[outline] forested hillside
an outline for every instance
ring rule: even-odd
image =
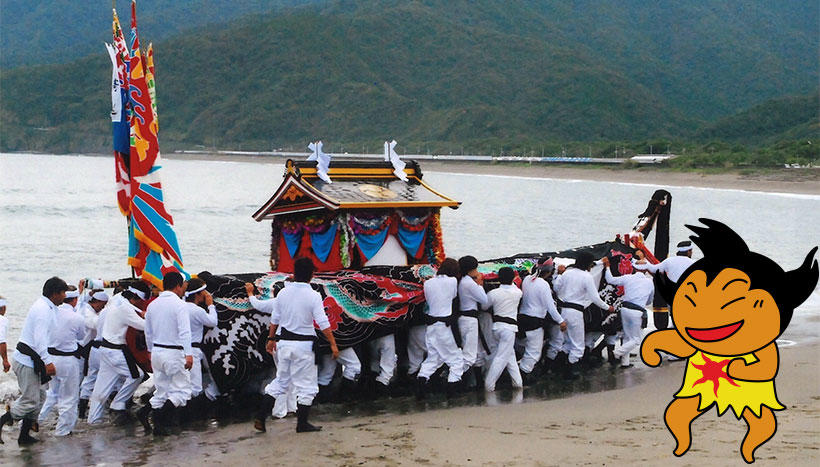
[[[155,43],[160,140],[165,150],[196,145],[268,150],[321,137],[335,145],[375,144],[387,137],[399,139],[408,149],[448,150],[458,146],[477,153],[539,147],[552,148],[564,142],[589,142],[606,151],[608,141],[724,141],[771,145],[782,139],[800,139],[817,133],[816,96],[817,78],[817,5],[810,2],[735,2],[543,1],[438,0],[353,2],[327,2],[234,20],[229,25],[201,27]],[[17,67],[0,71],[1,150],[107,151],[110,65],[102,47],[99,53],[61,65]],[[142,42],[151,40],[142,24],[150,14],[140,11]]]

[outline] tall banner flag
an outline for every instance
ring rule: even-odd
[[[112,109],[111,114],[113,138],[113,147],[115,159],[115,173],[118,206],[123,216],[130,217],[130,202],[131,198],[130,175],[130,102],[127,96],[128,86],[128,66],[129,62],[128,51],[117,14],[114,9],[112,26],[113,34],[113,44],[106,44],[112,63]]]
[[[125,74],[124,81],[127,91],[123,104],[128,129],[127,164],[124,172],[128,178],[121,177],[120,162],[118,157],[117,168],[118,202],[122,191],[128,200],[126,211],[120,206],[123,213],[129,216],[129,255],[128,262],[134,269],[135,274],[161,288],[164,273],[176,270],[186,276],[172,218],[165,208],[162,188],[159,175],[161,167],[161,160],[158,142],[158,128],[152,94],[153,82],[153,64],[144,62],[138,35],[136,13],[136,0],[131,1],[131,30],[128,45],[124,40],[117,16],[114,11],[114,44],[109,50],[114,49],[112,63],[122,51]],[[115,155],[123,148],[118,146],[119,128],[114,128]],[[112,84],[112,121],[114,118],[114,93]],[[119,190],[120,182],[128,186],[128,190]],[[152,57],[152,49],[145,56]]]

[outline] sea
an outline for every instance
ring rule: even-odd
[[[685,224],[697,224],[699,217],[720,220],[738,232],[751,248],[770,257],[787,270],[798,267],[810,249],[820,243],[820,195],[755,192],[752,181],[748,190],[666,186],[659,172],[657,185],[492,175],[491,165],[485,175],[459,173],[459,163],[450,170],[424,173],[424,180],[437,190],[463,203],[457,210],[445,209],[441,215],[447,256],[473,255],[482,260],[522,253],[554,251],[606,241],[628,232],[657,188],[672,192],[671,241],[673,245],[690,234]],[[29,154],[0,154],[0,296],[7,298],[8,340],[11,354],[28,309],[41,292],[43,281],[55,275],[75,284],[82,278],[118,279],[129,276],[126,220],[116,206],[113,157]],[[163,160],[161,172],[166,207],[173,217],[186,271],[221,273],[263,272],[269,270],[270,221],[257,222],[250,216],[271,197],[283,178],[284,160],[272,157],[246,158],[242,160],[192,159],[177,155]],[[820,315],[820,292],[816,290],[810,299],[796,311],[793,326],[800,326],[809,317]],[[17,391],[13,373],[0,374],[0,401]]]

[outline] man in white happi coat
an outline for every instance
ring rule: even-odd
[[[55,436],[65,436],[71,433],[78,419],[78,406],[80,379],[80,368],[82,348],[80,344],[85,334],[85,324],[83,319],[75,310],[80,293],[72,285],[63,302],[58,308],[54,321],[54,327],[51,332],[48,352],[52,357],[57,371],[55,376],[50,382],[45,401],[38,416],[38,422],[43,423],[56,405],[58,412],[58,420],[55,430]]]
[[[0,432],[4,425],[12,425],[15,420],[22,420],[21,429],[18,439],[18,445],[27,445],[39,441],[30,434],[45,398],[45,383],[56,374],[56,368],[52,358],[48,351],[58,305],[64,301],[68,286],[63,280],[55,276],[47,280],[43,287],[42,296],[37,299],[28,312],[18,342],[12,365],[21,394],[12,404],[10,408],[0,419]]]
[[[547,320],[551,321],[549,342],[563,342],[563,334],[567,328],[567,323],[559,313],[555,304],[551,288],[548,282],[555,270],[551,259],[536,266],[531,274],[522,280],[522,297],[519,320],[519,329],[525,332],[525,345],[524,354],[519,362],[522,378],[525,382],[529,382],[536,364],[541,358],[544,342],[544,329]],[[555,359],[555,353],[551,358]]]
[[[691,259],[693,251],[693,246],[690,240],[678,242],[676,255],[667,258],[657,264],[652,264],[644,260],[639,261],[633,264],[636,269],[648,271],[651,273],[658,273],[665,274],[669,280],[676,283],[682,275],[695,261]],[[657,329],[666,329],[668,325],[669,314],[662,312],[655,312],[653,321]],[[677,360],[677,358],[670,355],[670,359]]]
[[[265,387],[263,400],[254,420],[254,428],[259,431],[266,432],[265,421],[271,413],[277,399],[286,395],[291,387],[295,390],[297,399],[297,433],[319,431],[321,427],[310,424],[308,420],[313,400],[318,393],[317,369],[313,347],[316,336],[314,324],[322,331],[330,346],[333,358],[338,358],[339,351],[323,306],[321,295],[310,287],[310,283],[315,267],[310,258],[298,258],[294,264],[293,282],[286,282],[284,288],[278,294],[274,303],[266,348],[269,353],[276,354],[277,367],[275,379]]]
[[[79,398],[78,415],[79,419],[85,419],[87,414],[89,399],[93,390],[99,368],[99,357],[98,353],[99,343],[97,336],[101,313],[109,300],[108,294],[101,290],[92,293],[89,301],[80,305],[78,311],[84,320],[85,334],[81,343],[83,347],[83,358],[81,362],[81,384]]]
[[[630,367],[630,352],[640,346],[642,339],[642,322],[647,314],[646,306],[652,303],[654,295],[654,283],[652,277],[640,271],[636,271],[631,274],[627,274],[616,277],[612,275],[609,266],[609,258],[605,257],[602,259],[605,269],[605,278],[608,283],[618,286],[622,286],[624,290],[620,312],[624,337],[623,344],[614,350],[614,356],[619,359],[622,368]]]
[[[562,265],[558,267],[559,276],[552,281],[560,303],[561,316],[567,321],[567,331],[565,337],[563,351],[568,355],[568,364],[566,376],[570,378],[577,378],[580,373],[578,368],[580,359],[583,357],[585,346],[584,317],[583,310],[594,303],[601,308],[610,312],[614,312],[614,308],[602,300],[592,276],[589,272],[595,261],[591,253],[581,252],[577,256],[574,264],[567,268]]]
[[[447,390],[448,397],[454,395],[459,385],[464,369],[464,361],[462,351],[456,344],[451,327],[453,303],[458,293],[458,283],[457,278],[459,270],[458,262],[454,259],[448,258],[443,261],[438,270],[437,275],[424,282],[423,288],[426,301],[428,306],[426,338],[427,356],[423,362],[418,374],[416,396],[420,399],[425,397],[430,376],[446,363],[448,367]]]
[[[264,300],[260,299],[255,296],[255,286],[250,283],[245,283],[245,287],[250,303],[253,308],[270,316],[272,316],[276,306],[276,297]],[[272,410],[272,415],[278,418],[284,418],[289,413],[295,413],[297,406],[295,395],[292,388],[290,388],[286,397],[278,397]],[[273,354],[274,364],[278,368],[278,354]],[[290,277],[287,281],[292,280]]]
[[[515,274],[511,267],[503,267],[498,272],[498,278],[501,284],[498,288],[491,290],[488,294],[488,308],[492,306],[493,314],[493,330],[497,345],[485,378],[485,390],[491,392],[495,390],[496,383],[502,372],[506,369],[511,377],[513,388],[522,388],[523,384],[514,349],[515,337],[518,330],[517,316],[518,308],[522,295],[521,291],[513,282]]]
[[[153,372],[153,379],[156,390],[150,400],[152,410],[153,428],[154,435],[162,436],[168,434],[167,428],[176,417],[179,409],[187,403],[191,396],[191,378],[189,370],[193,367],[193,359],[190,318],[187,303],[181,299],[188,284],[179,272],[173,271],[165,274],[163,278],[163,290],[157,298],[148,305],[145,316],[145,334],[147,347],[151,354],[151,364]],[[144,409],[141,409],[140,420],[144,424]]]
[[[217,312],[211,294],[207,291],[205,282],[198,278],[194,278],[189,281],[185,295],[186,309],[189,313],[193,359],[193,365],[191,369],[191,400],[187,405],[188,411],[193,414],[204,408],[207,400],[214,401],[219,393],[212,381],[207,387],[203,387],[203,371],[209,372],[208,363],[202,350],[204,334],[204,328],[213,328],[217,326],[218,322]]]
[[[459,314],[458,319],[458,328],[461,340],[462,355],[464,360],[464,374],[470,377],[464,381],[475,380],[476,385],[482,385],[480,372],[476,368],[483,365],[483,361],[479,362],[478,358],[480,349],[485,353],[489,350],[482,347],[486,344],[486,338],[482,341],[483,336],[480,332],[478,317],[481,309],[486,308],[488,304],[488,298],[483,286],[483,276],[477,270],[478,262],[474,256],[464,256],[458,260],[461,276],[458,287]]]
[[[117,386],[121,385],[110,405],[110,410],[115,424],[125,424],[131,419],[127,411],[127,404],[142,381],[145,374],[139,367],[126,344],[126,332],[129,327],[144,331],[145,323],[142,310],[137,307],[150,297],[150,287],[141,281],[132,284],[125,290],[111,298],[100,317],[103,324],[96,337],[101,338],[98,351],[99,369],[89,403],[88,424],[100,423],[104,410],[104,402]]]

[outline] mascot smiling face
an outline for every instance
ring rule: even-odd
[[[747,354],[764,347],[775,340],[780,333],[782,323],[780,308],[769,291],[758,288],[751,288],[751,280],[748,274],[739,269],[725,268],[709,282],[707,273],[700,269],[692,271],[683,281],[672,302],[673,317],[675,328],[683,339],[694,348],[710,354],[727,356]]]
[[[641,357],[648,366],[660,365],[660,350],[689,360],[682,385],[665,412],[665,422],[678,443],[673,453],[679,457],[687,452],[691,444],[691,422],[715,405],[720,416],[731,407],[738,418],[744,418],[750,428],[741,445],[742,458],[749,463],[754,461],[754,451],[774,435],[777,426],[773,411],[786,409],[776,398],[774,381],[779,365],[779,356],[775,340],[788,326],[795,308],[805,301],[815,288],[818,278],[818,264],[813,259],[817,248],[812,249],[798,269],[787,272],[767,257],[750,251],[742,238],[724,224],[710,219],[698,219],[707,227],[687,226],[698,235],[690,237],[702,250],[704,257],[691,265],[675,284],[662,275],[655,276],[656,289],[670,303],[675,329],[655,331],[647,336],[642,345]]]

